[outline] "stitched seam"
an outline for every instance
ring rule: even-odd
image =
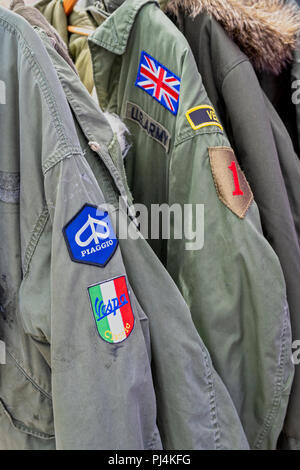
[[[55,438],[55,436],[51,435],[38,431],[32,429],[27,427],[18,420],[14,419],[8,411],[1,398],[0,397],[0,402],[2,410],[9,420],[12,426],[22,432],[45,440],[51,440]]]
[[[224,135],[220,128],[219,129],[216,125],[216,129],[204,129],[206,128],[195,130],[191,129],[187,129],[187,130],[183,132],[175,139],[174,146],[175,147],[181,144],[198,136],[208,134],[219,134]]]
[[[20,371],[33,386],[39,392],[52,403],[52,398],[50,394],[46,391],[38,384],[38,380],[31,375],[20,363],[14,356],[10,351],[7,351],[8,354],[14,362],[16,366]]]
[[[214,430],[214,441],[216,449],[221,449],[220,440],[221,442],[220,434],[220,430],[218,422],[217,409],[216,400],[216,396],[212,372],[207,354],[205,349],[200,345],[203,354],[205,370],[206,371],[207,383],[210,389],[209,392],[209,399],[210,413],[211,423]]]
[[[230,73],[241,64],[245,62],[246,62],[250,63],[248,58],[246,57],[241,57],[238,59],[230,65],[224,73],[223,79],[221,85],[222,88],[224,82]]]
[[[24,277],[28,274],[30,263],[44,229],[49,217],[49,214],[47,206],[45,206],[41,212],[38,217],[35,225],[31,233],[31,236],[26,248],[25,252],[24,261],[23,265]]]
[[[96,152],[99,156],[108,171],[112,177],[119,193],[124,196],[128,195],[127,194],[121,175],[114,162],[107,151],[105,145],[101,145],[100,150]],[[81,127],[86,138],[90,141],[96,141],[100,140],[91,134],[87,128],[83,123],[82,119],[78,120],[78,115],[80,115],[80,109],[76,102],[71,98],[70,94],[71,94],[70,90],[66,87],[64,82],[63,77],[59,69],[55,67],[57,73],[59,78],[62,82],[61,84],[64,91],[69,104],[74,110],[76,115],[77,120],[81,126]],[[112,143],[110,141],[110,146]]]
[[[284,358],[287,352],[285,335],[288,325],[288,320],[287,305],[283,308],[285,313],[284,317],[281,335],[281,345],[279,366],[277,370],[275,383],[274,386],[274,394],[271,409],[265,420],[265,423],[261,432],[258,436],[254,444],[254,448],[260,449],[262,445],[264,439],[266,435],[270,429],[273,422],[278,411],[281,401],[281,397],[283,389],[284,365]]]
[[[118,45],[113,41],[107,42],[102,39],[97,39],[92,36],[89,40],[96,43],[97,45],[102,46],[106,48],[111,52],[116,52],[120,54],[124,53],[124,48],[127,42],[129,33],[133,25],[133,23],[138,11],[145,7],[147,4],[142,5],[137,5],[128,16],[128,18],[124,24],[125,29],[123,35],[122,35]],[[153,3],[158,6],[156,0],[148,3],[148,4]]]
[[[65,160],[75,156],[78,156],[82,157],[82,153],[80,149],[79,149],[75,147],[71,148],[67,154],[61,155],[55,155],[46,160],[42,167],[44,177],[46,173],[59,163]]]

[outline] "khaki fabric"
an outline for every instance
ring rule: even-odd
[[[210,109],[211,104],[187,41],[160,9],[157,1],[129,0],[116,2],[106,2],[108,9],[102,13],[105,20],[89,38],[93,62],[95,84],[99,101],[103,109],[119,114],[130,129],[132,146],[125,161],[129,185],[135,202],[145,204],[150,212],[152,204],[179,204],[183,211],[185,204],[204,205],[204,246],[200,249],[186,249],[186,239],[175,237],[172,231],[170,239],[149,239],[149,243],[165,265],[178,286],[191,310],[193,320],[211,355],[216,368],[227,387],[240,417],[251,448],[262,449],[275,449],[286,412],[294,369],[291,359],[291,331],[285,284],[279,260],[263,235],[257,205],[253,201],[242,219],[227,207],[218,195],[213,176],[209,155],[209,148],[231,147],[213,113],[209,123],[201,121],[194,128],[186,117],[195,108]],[[178,113],[171,113],[164,101],[160,102],[140,87],[136,86],[142,51],[152,56],[156,68],[160,64],[181,80]],[[127,117],[128,103],[132,103],[161,128],[167,130],[171,137],[168,151],[141,127],[143,117],[132,120]],[[108,18],[107,11],[114,11]],[[233,177],[232,172],[227,168],[228,174]]]
[[[89,204],[108,213],[117,234],[126,226],[137,236],[135,221],[128,217],[126,206],[120,209],[121,217],[117,219],[119,197],[125,199],[127,192],[121,166],[122,158],[119,146],[108,123],[72,69],[56,50],[50,38],[42,30],[37,31],[44,42],[23,18],[0,8],[0,59],[3,64],[0,77],[0,219],[0,339],[6,344],[7,362],[0,365],[0,449],[141,449],[247,449],[248,445],[235,409],[227,390],[214,369],[209,355],[193,324],[189,310],[173,281],[143,238],[120,240],[113,255],[102,267],[74,261],[70,255],[64,234],[65,228],[84,205]],[[130,304],[135,322],[131,334],[122,343],[109,343],[99,336],[88,294],[88,287],[111,281],[121,276],[126,277]]]
[[[243,36],[239,34],[242,28],[240,15],[234,20],[236,11],[230,8],[228,3],[218,2],[222,7],[218,13],[229,21],[220,23],[206,11],[206,7],[194,18],[190,17],[188,8],[181,8],[177,21],[192,50],[206,90],[222,122],[232,146],[235,150],[237,159],[249,182],[260,212],[263,233],[279,258],[285,280],[292,327],[293,343],[293,352],[297,353],[297,342],[300,337],[300,292],[299,288],[300,270],[300,163],[287,130],[285,116],[295,124],[292,108],[296,109],[290,98],[290,86],[285,79],[290,80],[288,68],[278,78],[278,83],[270,73],[266,74],[271,102],[262,90],[254,68],[245,53],[251,52],[245,46],[255,42],[260,49],[256,56],[269,61],[270,57],[265,51],[264,42],[271,43],[278,40],[283,48],[289,48],[282,40],[282,31],[274,28],[266,33],[266,25],[255,16],[251,19],[256,25],[245,38],[243,50],[238,47]],[[300,368],[297,364],[284,431],[284,444],[290,440],[290,447],[300,447]],[[271,24],[283,15],[287,9],[282,2],[275,1],[271,6],[265,2],[260,2],[256,12],[259,17],[265,5],[265,12],[274,7],[276,14],[268,14],[266,18]],[[289,35],[295,30],[298,15],[293,14],[290,19]],[[235,34],[239,38],[236,44],[227,33],[236,24]],[[274,47],[272,52],[279,67],[281,58]],[[233,2],[238,11],[243,2]],[[255,30],[260,32],[259,41],[255,39]],[[202,2],[195,0],[199,8],[203,6]],[[252,61],[256,49],[251,49]],[[284,20],[280,29],[285,28]],[[275,81],[277,85],[271,93]],[[183,6],[188,2],[180,1]],[[212,1],[205,4],[212,6]],[[275,104],[277,111],[271,103]],[[280,110],[284,110],[283,116]]]
[[[62,3],[60,0],[41,0],[35,4],[35,7],[44,15],[47,20],[57,31],[67,46],[71,57],[73,60],[80,77],[83,83],[91,94],[94,86],[91,58],[86,35],[77,34],[68,32],[68,25],[70,25],[93,30],[96,26],[88,13],[75,8],[68,18],[64,11]]]

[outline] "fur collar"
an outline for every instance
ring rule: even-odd
[[[295,3],[282,0],[169,0],[166,9],[169,13],[176,16],[183,12],[194,17],[201,13],[205,12],[216,19],[223,27],[227,33],[249,58],[257,71],[269,71],[278,75],[286,64],[292,60],[293,52],[297,45],[297,39],[300,28],[300,9]]]

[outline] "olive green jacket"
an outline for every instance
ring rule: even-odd
[[[194,327],[189,310],[173,282],[146,242],[138,234],[134,220],[127,216],[126,206],[119,209],[118,199],[127,200],[120,148],[110,126],[72,69],[58,53],[52,40],[39,29],[43,43],[28,23],[19,16],[0,8],[0,156],[0,339],[6,346],[6,361],[0,360],[0,449],[224,449],[247,449],[248,445],[235,409],[227,391],[213,367],[210,357]],[[75,244],[91,249],[91,237],[82,233],[84,218],[72,234],[68,230],[76,222],[86,204],[98,207],[99,214],[107,212],[111,223],[108,233],[122,233],[127,226],[132,236],[119,240],[113,252],[100,264],[91,263],[73,252]],[[107,310],[111,302],[104,301],[105,309],[97,312],[89,290],[122,278],[126,282],[120,303],[128,309],[127,336],[120,341],[112,340],[113,325],[101,335],[98,324],[117,311]],[[112,236],[108,241],[117,242]]]
[[[286,86],[288,70],[282,71],[282,77],[276,78],[282,83],[278,84],[270,72],[270,67],[280,69],[283,65],[283,56],[286,60],[300,16],[279,1],[273,2],[272,7],[277,13],[274,17],[270,14],[266,17],[269,27],[261,20],[265,11],[271,8],[268,4],[259,3],[254,13],[249,9],[249,17],[243,20],[245,13],[243,0],[227,3],[217,0],[195,1],[199,14],[192,18],[189,13],[189,0],[169,0],[168,7],[171,12],[179,2],[181,6],[177,14],[176,22],[187,40],[193,52],[197,66],[208,94],[223,124],[230,142],[236,153],[237,158],[249,181],[260,213],[264,236],[270,243],[280,260],[287,288],[287,298],[290,311],[293,339],[296,343],[300,337],[300,292],[299,287],[300,267],[300,161],[295,153],[291,139],[278,114],[262,90],[250,58],[257,71],[259,63],[268,74],[264,76],[273,102],[277,102],[277,108],[281,108],[290,121],[296,123],[290,93],[290,85]],[[285,447],[300,448],[300,369],[297,365],[287,417],[284,429]],[[280,27],[271,27],[278,17],[283,19]],[[273,45],[273,56],[265,53],[269,44]],[[212,10],[216,2],[219,6],[218,10]],[[235,33],[236,44],[231,38]],[[283,46],[287,36],[290,40]],[[248,29],[245,35],[245,21]],[[281,47],[284,52],[279,53]],[[290,133],[293,126],[289,127]]]
[[[226,385],[236,406],[251,447],[275,449],[286,412],[293,375],[290,323],[283,276],[277,256],[263,236],[257,206],[252,200],[252,193],[231,149],[223,130],[212,109],[190,49],[184,37],[159,8],[158,2],[149,0],[105,1],[111,7],[120,6],[110,15],[104,10],[103,15],[106,20],[89,38],[93,62],[95,84],[99,101],[103,109],[119,114],[130,129],[132,147],[126,158],[126,167],[129,185],[136,203],[143,203],[150,210],[153,204],[179,204],[183,211],[185,203],[204,207],[204,246],[193,250],[187,248],[185,239],[174,235],[166,239],[149,239],[150,244],[162,260],[181,291],[190,308],[194,322],[212,357],[216,368]],[[167,73],[167,80],[180,85],[179,104],[173,101],[174,112],[159,92],[153,97],[153,84],[140,74],[147,66],[144,51],[148,58],[148,75]],[[243,195],[238,192],[232,172],[236,167]],[[185,220],[190,223],[193,217],[189,214]]]

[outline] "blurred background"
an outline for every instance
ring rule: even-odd
[[[0,0],[0,5],[8,8],[10,4],[11,0]],[[35,0],[25,0],[25,4],[33,4],[37,1]]]

